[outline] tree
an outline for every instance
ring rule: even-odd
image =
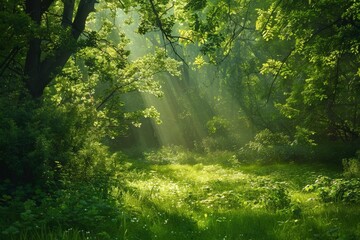
[[[159,82],[153,79],[155,75],[165,72],[177,74],[178,63],[167,57],[164,51],[158,50],[141,58],[132,61],[128,59],[129,51],[125,49],[127,38],[114,24],[119,5],[124,9],[137,6],[129,1],[128,6],[122,6],[120,2],[115,3],[110,1],[100,3],[85,0],[75,1],[1,1],[0,15],[1,15],[0,29],[5,33],[0,37],[2,44],[0,51],[1,80],[0,109],[1,116],[0,163],[2,179],[6,178],[22,183],[44,183],[50,179],[58,179],[59,166],[64,170],[72,172],[71,176],[92,177],[91,171],[98,162],[104,161],[107,157],[102,157],[96,151],[104,153],[102,142],[104,137],[121,133],[128,124],[138,125],[138,119],[142,117],[158,117],[156,110],[152,107],[131,112],[125,112],[119,95],[133,91],[143,91],[158,96],[162,95]],[[98,12],[93,12],[95,7]],[[30,98],[26,97],[30,92]]]
[[[87,18],[91,12],[95,11],[95,6],[96,0],[81,0],[74,15],[75,0],[65,0],[62,12],[61,26],[64,28],[63,38],[66,42],[63,40],[55,45],[53,51],[43,53],[41,46],[44,40],[39,36],[34,36],[29,41],[29,45],[26,57],[24,69],[25,76],[27,77],[26,84],[32,97],[40,97],[43,93],[44,89],[51,81],[54,75],[56,75],[64,66],[71,55],[75,52],[76,48],[73,42],[77,41],[84,30]],[[48,13],[51,6],[56,1],[52,0],[43,1],[39,0],[25,0],[25,12],[30,16],[31,20],[37,28],[40,28],[43,23],[45,14]]]
[[[278,42],[289,42],[292,46],[287,55],[282,59],[270,59],[262,68],[263,73],[272,73],[274,77],[272,81],[272,88],[268,91],[273,92],[275,87],[284,89],[286,98],[277,102],[276,106],[286,118],[295,120],[303,126],[317,132],[319,137],[335,139],[346,141],[353,141],[359,137],[359,118],[358,114],[359,94],[358,84],[359,80],[358,70],[360,65],[358,53],[359,43],[358,39],[360,19],[358,14],[360,5],[355,1],[345,1],[327,0],[325,1],[310,1],[304,2],[284,1],[274,1],[268,9],[259,11],[258,26],[265,40],[274,40]],[[281,87],[282,83],[286,88]]]

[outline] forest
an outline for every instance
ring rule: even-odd
[[[360,240],[360,0],[65,0],[0,0],[0,240],[146,240],[150,239],[169,240]]]

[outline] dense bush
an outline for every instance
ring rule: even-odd
[[[225,151],[227,150],[231,151],[235,150],[238,146],[236,137],[234,136],[228,135],[230,136],[209,136],[205,137],[200,141],[196,143],[195,144],[195,149],[200,152],[208,153],[216,151]]]
[[[281,133],[274,133],[267,129],[264,130],[255,135],[254,139],[248,143],[238,151],[238,159],[241,161],[252,161],[254,160],[262,162],[271,162],[278,161],[286,159],[289,154],[291,146],[291,142],[288,136]]]
[[[57,226],[68,227],[76,226],[85,230],[98,231],[96,227],[99,222],[113,220],[118,213],[115,202],[110,193],[116,184],[114,180],[116,169],[115,159],[101,142],[103,135],[103,130],[95,125],[97,118],[95,111],[91,111],[80,104],[58,104],[48,99],[42,101],[27,99],[26,96],[13,98],[9,104],[7,96],[0,99],[0,214],[2,219],[0,221],[0,239],[9,239],[11,235],[35,230],[40,228]]]
[[[306,191],[316,191],[323,202],[342,202],[352,204],[360,204],[360,178],[346,179],[341,178],[337,179],[332,179],[328,177],[324,176],[319,176],[314,184],[308,185],[303,189]]]
[[[9,179],[13,182],[24,183],[44,184],[53,181],[60,169],[72,161],[80,150],[84,148],[86,136],[82,134],[79,121],[76,119],[77,115],[73,111],[63,112],[53,108],[38,105],[30,101],[25,102],[14,105],[9,105],[5,106],[1,103],[0,112],[2,113],[0,134],[1,180]]]
[[[4,217],[0,221],[0,239],[6,239],[30,231],[37,231],[47,229],[52,229],[60,226],[63,230],[75,228],[84,232],[89,232],[93,236],[106,232],[116,231],[121,219],[121,206],[117,199],[112,196],[114,189],[123,187],[120,184],[122,183],[118,163],[121,159],[120,160],[116,155],[102,159],[95,159],[95,164],[87,177],[71,176],[71,172],[69,169],[62,171],[60,180],[61,184],[57,189],[48,190],[30,185],[22,187],[16,186],[13,191],[7,194],[3,194],[0,200],[1,205],[0,210],[0,214]],[[0,185],[0,190],[9,189],[9,186],[14,186],[10,181],[6,181]],[[100,153],[96,153],[97,149],[93,149],[95,153],[94,157],[98,157]]]
[[[269,185],[266,189],[265,193],[261,196],[261,200],[264,205],[268,210],[272,211],[276,211],[280,210],[287,209],[290,207],[291,202],[289,194],[287,189],[282,185],[278,183],[274,183],[276,184],[269,184]]]
[[[8,218],[5,222],[0,222],[2,230],[0,233],[0,239],[6,239],[28,231],[35,231],[40,229],[49,228],[60,226],[64,229],[69,229],[75,227],[80,230],[91,232],[94,235],[103,231],[105,226],[116,228],[119,221],[120,211],[119,205],[111,198],[103,196],[97,187],[91,184],[75,184],[69,188],[56,191],[49,195],[40,191],[32,195],[32,198],[25,201],[21,201],[17,199],[9,199],[1,209],[2,215]]]
[[[352,178],[355,177],[360,178],[360,151],[357,152],[357,157],[355,158],[344,159],[342,160],[344,171],[344,176],[348,178]]]

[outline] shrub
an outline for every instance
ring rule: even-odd
[[[360,203],[360,178],[346,179],[341,178],[337,179],[332,179],[328,177],[324,176],[319,176],[314,184],[309,185],[305,186],[304,191],[316,191],[323,202],[340,202],[352,204],[356,204]]]
[[[276,211],[286,209],[290,207],[291,201],[287,190],[282,184],[278,183],[273,183],[275,184],[271,184],[264,190],[266,190],[264,194],[262,194],[261,198],[261,202],[264,204],[265,208],[271,211]]]
[[[200,143],[195,145],[196,150],[200,152],[211,153],[211,152],[229,150],[235,150],[237,146],[236,145],[236,141],[235,137],[231,136],[209,136],[204,138],[203,138]]]
[[[65,229],[71,228],[75,227],[80,230],[89,231],[95,234],[104,230],[104,226],[110,225],[116,229],[120,213],[120,208],[112,198],[105,197],[95,189],[96,187],[90,184],[77,184],[70,188],[56,191],[50,196],[41,192],[24,202],[13,200],[6,210],[9,215],[11,209],[16,209],[16,217],[9,223],[1,228],[4,228],[0,234],[0,239],[7,239],[13,236],[28,231],[35,231],[41,228],[50,228],[60,226]]]
[[[347,178],[353,178],[355,177],[360,178],[360,151],[357,151],[357,158],[355,158],[343,159],[342,162],[344,170],[344,171],[343,175]]]
[[[281,160],[286,159],[289,154],[291,150],[291,144],[290,140],[288,136],[281,133],[272,133],[270,130],[266,129],[256,134],[256,135],[253,141],[251,141],[239,150],[238,155],[238,159],[242,161],[251,161],[256,160],[262,162],[272,162]]]
[[[98,221],[106,221],[115,214],[114,200],[109,196],[114,185],[115,163],[108,150],[101,142],[103,135],[103,130],[94,125],[96,118],[92,112],[82,106],[74,104],[66,107],[45,101],[40,103],[34,100],[24,99],[9,103],[0,98],[0,181],[0,214],[4,219],[0,221],[0,228],[4,230],[3,234],[14,234],[30,230],[35,230],[42,226],[54,226],[59,225],[81,227],[94,230]]]
[[[229,129],[230,124],[228,120],[222,117],[218,116],[214,116],[212,119],[207,122],[206,126],[209,134],[214,135],[222,136],[227,135],[227,133]]]
[[[153,151],[145,153],[145,160],[151,163],[156,164],[194,164],[196,161],[192,153],[180,146],[170,145],[172,146],[165,146],[161,148],[161,149],[157,151]]]
[[[65,229],[74,228],[96,234],[104,230],[109,231],[114,230],[118,227],[121,216],[120,207],[116,199],[112,195],[113,189],[118,186],[119,179],[115,179],[114,172],[119,170],[115,163],[118,159],[112,158],[108,158],[106,164],[97,159],[97,164],[92,170],[88,180],[74,181],[74,177],[70,177],[66,174],[62,178],[62,187],[50,192],[46,192],[39,188],[35,189],[31,186],[24,188],[18,187],[13,191],[11,195],[4,195],[0,200],[2,204],[0,212],[4,219],[0,222],[0,226],[3,230],[0,233],[0,238],[9,239],[10,236],[21,234],[27,231],[35,231],[45,228],[51,230],[53,227],[60,226]],[[0,187],[8,187],[3,184]],[[27,193],[31,190],[31,194]]]

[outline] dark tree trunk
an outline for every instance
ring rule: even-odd
[[[58,74],[59,74],[72,54],[76,51],[76,48],[69,49],[65,44],[61,44],[58,48],[54,50],[53,54],[48,54],[50,55],[41,61],[41,38],[34,38],[29,41],[29,46],[25,62],[24,72],[26,79],[26,85],[32,97],[37,98],[41,97],[45,88],[54,78]],[[69,39],[73,39],[74,42],[76,42],[85,28],[86,21],[89,15],[94,9],[96,0],[81,0],[76,11],[75,19],[73,20],[75,5],[75,0],[65,0],[62,18],[61,27],[67,28],[67,27],[71,28],[71,35]],[[42,16],[48,9],[54,1],[52,0],[26,0],[26,12],[37,25],[41,24]]]

